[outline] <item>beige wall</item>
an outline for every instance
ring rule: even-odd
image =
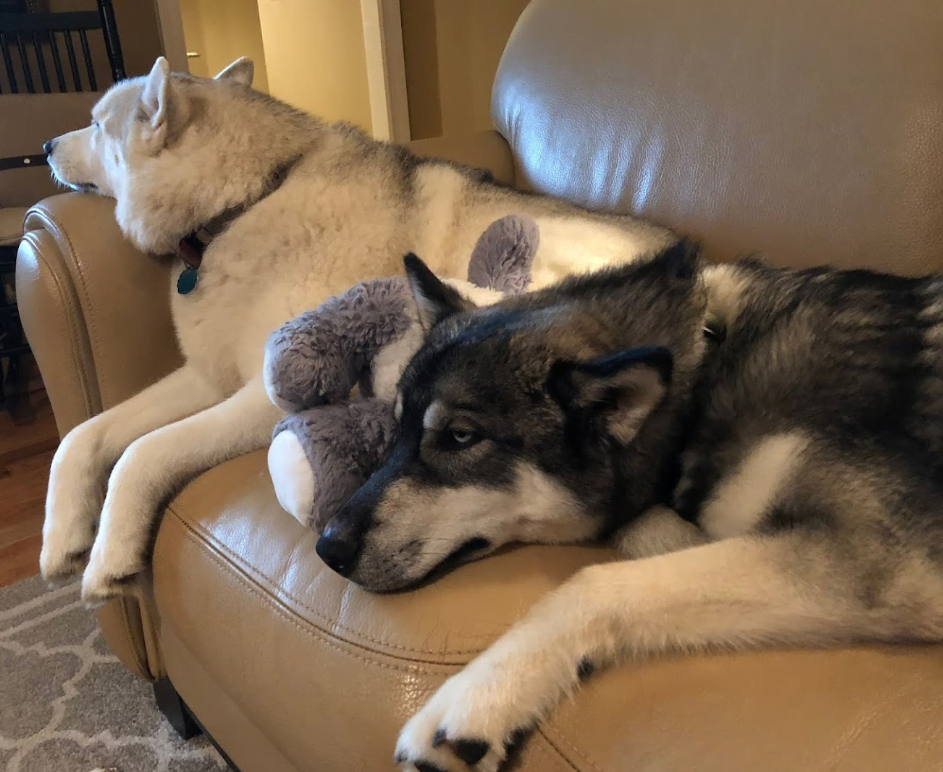
[[[517,19],[529,0],[401,0],[401,8],[411,132],[414,139],[445,135],[491,127],[490,99],[493,80],[502,51]]]
[[[328,120],[347,120],[369,131],[371,127],[371,120],[360,4],[357,0],[257,0],[268,74],[269,90],[272,95]]]
[[[254,87],[261,91],[268,91],[268,82],[257,0],[179,0],[188,51],[198,52],[201,56],[189,59],[189,69],[192,74],[204,77],[212,77],[241,55],[253,59],[255,66]]]

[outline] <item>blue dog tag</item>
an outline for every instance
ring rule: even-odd
[[[197,285],[198,281],[198,272],[195,268],[187,266],[180,274],[177,281],[177,290],[179,294],[186,295],[193,291]]]

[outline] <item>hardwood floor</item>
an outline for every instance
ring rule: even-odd
[[[8,412],[0,413],[0,588],[37,574],[45,496],[51,460],[58,443],[58,435],[52,411],[44,392],[31,394],[30,401],[35,411],[32,422],[17,426]]]

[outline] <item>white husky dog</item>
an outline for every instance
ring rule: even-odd
[[[541,233],[532,286],[543,287],[567,274],[634,259],[674,241],[668,232],[629,218],[594,214],[549,198],[520,193],[493,183],[489,175],[445,162],[420,159],[402,147],[372,140],[347,124],[328,124],[251,89],[252,61],[240,58],[211,80],[170,73],[167,61],[159,57],[149,75],[116,83],[93,108],[90,125],[46,144],[53,173],[63,185],[115,198],[117,222],[128,239],[145,253],[172,254],[186,237],[225,222],[205,248],[194,291],[181,295],[175,286],[153,288],[170,294],[174,323],[186,364],[136,396],[78,426],[65,437],[52,462],[40,567],[47,580],[63,579],[84,569],[82,596],[91,605],[118,594],[147,566],[150,534],[161,507],[174,492],[199,473],[237,455],[266,447],[282,412],[268,399],[262,377],[264,344],[272,329],[361,280],[400,273],[404,254],[413,250],[441,275],[461,276],[478,236],[494,219],[514,213],[535,217]]]

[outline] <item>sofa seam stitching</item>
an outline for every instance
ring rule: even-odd
[[[87,417],[92,417],[92,402],[89,387],[89,376],[86,368],[79,353],[80,347],[76,338],[77,334],[73,325],[69,325],[70,329],[69,339],[71,359],[79,374],[79,378],[82,383],[81,395]],[[35,250],[52,281],[63,307],[68,311],[72,305],[67,294],[63,289],[62,282],[57,272],[53,270],[47,257],[39,249]],[[78,310],[73,308],[73,313]],[[83,320],[85,315],[82,313]]]
[[[447,668],[451,673],[461,669],[463,665],[415,659],[398,659],[399,662],[415,663],[417,667],[380,662],[345,649],[341,644],[395,659],[394,655],[375,651],[347,640],[332,638],[330,632],[318,626],[309,623],[311,629],[307,629],[293,617],[290,612],[277,603],[274,597],[255,581],[248,581],[246,575],[235,570],[233,566],[225,561],[211,549],[206,552],[216,564],[241,581],[247,586],[280,616],[302,632],[349,656],[380,667],[409,673],[424,672],[421,665],[430,665],[441,668]],[[203,540],[184,522],[188,537],[193,545],[206,544]],[[447,673],[429,673],[433,675],[444,675]]]
[[[603,772],[602,767],[597,764],[585,754],[582,750],[578,748],[560,732],[555,732],[559,741],[565,745],[593,770],[596,772]],[[552,729],[552,724],[548,721],[545,725],[538,727],[537,731],[565,760],[578,771],[578,767],[559,749],[558,745],[547,733],[548,729]]]
[[[92,349],[93,362],[101,360],[100,350],[97,344],[97,327],[94,316],[93,308],[88,291],[88,282],[80,260],[76,259],[72,263],[80,282],[73,282],[81,290],[80,297],[80,304],[86,323],[86,327],[89,331],[89,342]],[[41,215],[45,221],[54,227],[54,237],[58,236],[64,241],[70,254],[77,257],[77,251],[67,231],[55,216],[42,208]],[[99,380],[98,385],[99,393],[104,410],[105,399],[103,395],[103,385]]]
[[[329,616],[318,610],[311,607],[295,596],[289,593],[284,593],[291,601],[312,614],[323,622],[343,631],[351,636],[396,650],[420,654],[456,655],[460,656],[480,654],[485,650],[481,648],[460,650],[438,650],[417,648],[399,645],[358,632],[338,621],[332,620]],[[273,588],[277,587],[275,580],[271,577],[250,565],[234,552],[221,542],[213,540],[213,544],[226,553],[232,560],[236,562],[248,573],[254,574],[257,580],[262,579],[269,583]],[[205,530],[192,527],[175,509],[175,505],[171,505],[167,507],[189,530],[198,531],[205,534]],[[211,541],[202,535],[200,540],[205,544],[209,545]],[[349,642],[357,646],[354,641]]]

